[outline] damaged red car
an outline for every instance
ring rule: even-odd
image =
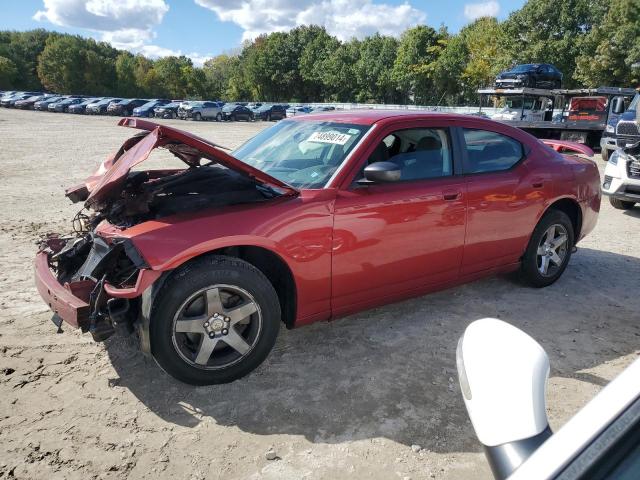
[[[74,236],[51,235],[43,240],[35,262],[36,288],[55,314],[54,321],[80,328],[100,342],[117,331],[139,334],[141,346],[169,374],[192,385],[231,382],[253,370],[268,356],[282,323],[288,328],[327,320],[497,273],[519,270],[526,281],[537,288],[552,284],[564,272],[576,244],[595,227],[600,204],[599,174],[592,160],[559,153],[526,133],[503,124],[471,116],[417,112],[359,111],[300,116],[277,123],[229,154],[215,144],[179,130],[138,119],[123,119],[118,124],[140,130],[82,184],[66,191],[70,200],[84,205],[74,220]],[[143,169],[138,166],[159,151],[181,160],[176,168]],[[587,147],[556,141],[553,148],[589,153]]]

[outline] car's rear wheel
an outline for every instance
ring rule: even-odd
[[[616,209],[623,210],[629,210],[635,207],[635,202],[627,201],[612,197],[609,197],[610,204]]]
[[[198,112],[197,112],[193,114],[193,119],[197,121],[200,121],[202,118],[201,114]]]
[[[231,382],[248,374],[263,362],[274,345],[280,326],[280,307],[277,295],[269,280],[257,269],[245,261],[225,256],[211,256],[180,268],[168,279],[159,293],[153,309],[150,327],[151,351],[158,364],[168,373],[177,379],[186,383],[197,385],[217,384]]]
[[[557,210],[550,210],[542,218],[534,230],[521,264],[521,277],[529,284],[538,288],[550,285],[560,277],[568,265],[574,244],[574,229],[570,218],[564,212]]]
[[[217,113],[216,117],[216,121],[219,122],[223,121],[222,120],[222,117],[221,113]]]
[[[609,150],[606,148],[602,148],[601,151],[601,156],[603,160],[603,161],[608,162],[610,155]]]

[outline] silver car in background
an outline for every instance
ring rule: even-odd
[[[182,119],[192,119],[198,121],[202,120],[215,119],[217,122],[222,120],[222,105],[220,102],[208,101],[188,101],[182,103],[178,109],[178,117]]]

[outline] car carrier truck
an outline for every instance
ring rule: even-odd
[[[479,89],[480,101],[480,114],[483,107],[491,103],[500,110],[488,116],[491,118],[520,128],[539,138],[544,138],[574,141],[593,147],[600,146],[602,136],[609,124],[624,113],[627,106],[637,92],[631,88],[605,87],[589,89],[555,89],[517,88],[509,89],[491,88]]]

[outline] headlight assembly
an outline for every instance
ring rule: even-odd
[[[615,133],[615,126],[610,124],[609,124],[607,125],[606,126],[605,131],[608,133]]]

